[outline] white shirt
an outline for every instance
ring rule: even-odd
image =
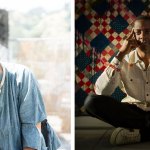
[[[136,49],[128,54],[127,54],[121,62],[116,58],[115,57],[112,61],[101,75],[97,80],[95,86],[95,90],[96,94],[101,95],[111,95],[118,86],[122,87],[120,88],[128,95],[121,101],[135,104],[142,109],[146,111],[150,111],[150,64],[147,69],[146,71],[145,66],[145,65],[143,61],[139,59]]]

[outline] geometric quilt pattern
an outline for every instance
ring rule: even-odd
[[[114,29],[119,35],[122,31],[123,33],[123,30],[125,30],[129,24],[128,23],[121,15],[119,15],[114,19],[110,22],[110,23],[111,28]]]
[[[94,84],[98,77],[99,77],[106,67],[107,62],[111,61],[113,56],[118,50],[121,46],[122,40],[131,30],[131,24],[139,14],[146,15],[150,15],[150,2],[143,0],[129,0],[125,1],[123,0],[115,1],[117,0],[112,0],[98,1],[100,0],[93,1],[75,0],[75,84],[76,88],[75,93],[75,102],[80,108],[84,104],[84,100],[87,95],[94,92]],[[118,100],[121,100],[124,95],[118,87],[112,95],[114,97]]]

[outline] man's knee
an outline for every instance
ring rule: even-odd
[[[109,96],[101,95],[92,94],[88,95],[86,99],[85,98],[85,102],[84,105],[85,109],[89,110],[90,108],[90,110],[93,109],[91,110],[98,108],[98,109],[104,106],[104,107],[107,106],[110,100],[112,101],[112,98]]]
[[[87,111],[95,110],[96,108],[94,107],[98,104],[99,98],[100,100],[101,95],[91,94],[87,96],[85,100],[84,106]]]
[[[94,95],[96,94],[91,94],[87,96],[84,103],[84,107],[87,113],[89,113],[93,112],[94,108],[95,110],[94,106],[95,104],[94,103],[95,99],[94,101],[95,97]]]

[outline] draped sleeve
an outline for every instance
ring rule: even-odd
[[[40,122],[47,118],[46,117],[45,107],[43,102],[42,95],[41,95],[37,81],[31,72],[27,69],[26,68],[23,72],[20,83],[20,87],[19,98],[20,104],[19,115],[21,123],[22,131],[22,141],[23,147],[28,147],[40,150],[42,145],[42,135],[35,125]]]

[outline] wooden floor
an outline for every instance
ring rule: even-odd
[[[86,116],[82,116],[80,117],[76,117],[75,120],[75,150],[150,150],[150,142],[140,143],[128,145],[118,146],[112,146],[109,142],[110,136],[112,132],[114,129],[114,127],[104,122],[94,118]]]

